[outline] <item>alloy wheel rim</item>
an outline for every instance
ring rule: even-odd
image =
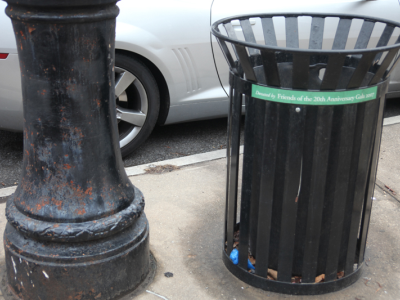
[[[148,109],[148,99],[146,91],[141,81],[130,72],[120,67],[115,67],[115,87],[116,111],[120,141],[120,148],[124,147],[132,141],[139,133],[143,127],[144,124],[147,117]]]

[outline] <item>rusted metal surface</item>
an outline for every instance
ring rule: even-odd
[[[135,197],[131,204],[125,209],[117,213],[107,217],[89,221],[76,223],[72,227],[70,223],[55,223],[38,220],[25,215],[18,210],[11,198],[7,203],[6,214],[8,222],[20,232],[26,236],[42,240],[64,242],[77,242],[93,240],[103,238],[112,235],[129,227],[134,223],[141,214],[144,208],[144,198],[141,192],[135,187]]]
[[[145,279],[149,266],[148,224],[144,213],[138,220],[135,225],[99,243],[88,242],[76,243],[65,243],[49,242],[43,247],[43,242],[33,239],[26,239],[12,226],[8,223],[5,232],[6,265],[9,284],[17,297],[25,300],[38,299],[47,300],[106,299],[114,299],[118,294],[134,288]]]
[[[109,299],[138,285],[147,274],[149,261],[147,221],[143,213],[144,205],[143,195],[131,183],[124,170],[119,148],[115,108],[114,83],[115,19],[119,11],[115,0],[61,0],[57,1],[41,0],[7,0],[8,6],[5,12],[12,20],[18,48],[21,70],[24,113],[24,143],[23,176],[15,193],[7,203],[6,215],[9,223],[4,237],[9,285],[21,299],[58,299],[56,295],[65,294],[64,299]]]

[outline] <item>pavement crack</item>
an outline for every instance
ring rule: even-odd
[[[378,179],[376,179],[375,185],[381,189],[384,193],[390,196],[395,200],[399,202],[400,202],[400,199],[398,195],[397,194],[393,194],[390,190],[389,191],[385,184]]]

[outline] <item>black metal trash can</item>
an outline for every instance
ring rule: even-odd
[[[361,16],[326,14],[264,14],[232,17],[213,23],[212,32],[218,41],[230,68],[230,106],[228,130],[228,156],[225,238],[223,257],[225,265],[235,276],[253,286],[276,292],[292,294],[320,294],[339,290],[350,285],[361,276],[372,202],[383,120],[384,100],[388,85],[388,77],[398,61],[400,44],[400,24]],[[238,180],[240,127],[243,99],[246,105],[241,203],[238,203]],[[274,23],[285,18],[286,47],[278,46]],[[332,50],[322,50],[322,44],[330,41],[323,28],[336,22]],[[351,42],[349,35],[350,27],[357,22],[361,25],[353,49],[345,50],[346,43]],[[299,31],[309,31],[308,48],[299,48]],[[239,263],[235,266],[229,256],[235,247],[239,252]],[[264,44],[256,42],[256,30],[262,31]],[[248,270],[248,257],[254,259],[255,271]],[[255,21],[262,25],[258,29],[250,23]],[[370,37],[378,35],[375,43]]]

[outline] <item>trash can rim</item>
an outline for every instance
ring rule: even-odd
[[[289,53],[304,53],[324,55],[325,54],[341,54],[345,55],[356,54],[361,54],[371,52],[379,52],[388,51],[399,47],[400,41],[396,41],[395,44],[388,46],[377,47],[361,49],[353,49],[343,50],[339,49],[331,50],[318,49],[296,48],[291,48],[267,45],[260,44],[234,39],[220,33],[218,29],[219,25],[227,23],[234,20],[244,20],[252,18],[277,17],[320,17],[324,18],[331,17],[338,17],[344,19],[362,19],[365,21],[369,21],[382,23],[400,28],[400,23],[389,20],[367,16],[350,14],[316,13],[285,13],[254,14],[238,15],[221,19],[213,23],[211,29],[211,33],[216,37],[231,43],[249,47],[254,49],[272,51],[283,51]]]

